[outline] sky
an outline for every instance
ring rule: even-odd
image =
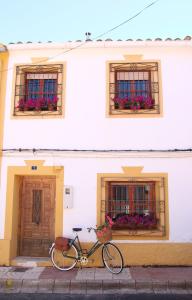
[[[91,39],[97,39],[100,35],[103,40],[109,38],[116,40],[120,39],[125,40],[130,38],[133,39],[160,38],[164,39],[170,37],[174,39],[178,37],[182,39],[188,35],[192,35],[192,0],[159,0],[155,2],[155,0],[29,0],[0,0],[0,43],[6,44],[20,41],[24,43],[28,41],[35,42],[48,42],[46,41],[61,42],[83,40],[85,39],[85,32],[91,32]],[[111,31],[111,29],[126,21],[141,11],[144,11],[137,16],[123,25]],[[143,9],[153,2],[155,3],[146,9]]]

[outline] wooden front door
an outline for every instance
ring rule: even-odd
[[[54,230],[55,224],[54,219],[55,213],[55,177],[42,176],[32,177],[27,176],[23,178],[21,189],[20,208],[19,252],[20,256],[42,257],[46,257],[50,254],[48,254],[49,247],[54,238]]]

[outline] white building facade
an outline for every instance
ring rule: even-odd
[[[5,91],[2,126],[4,131],[1,138],[2,144],[0,193],[0,242],[1,264],[13,264],[15,257],[48,257],[48,246],[56,236],[72,236],[72,227],[83,227],[80,237],[86,247],[96,240],[95,235],[87,232],[86,227],[103,224],[107,215],[114,219],[113,240],[122,251],[126,265],[192,265],[192,219],[190,214],[192,209],[191,197],[192,159],[191,151],[192,129],[191,114],[192,104],[190,95],[192,60],[192,40],[189,36],[185,40],[169,41],[102,41],[72,42],[60,44],[51,43],[43,44],[15,44],[7,46],[9,54],[7,78]],[[100,261],[96,259],[94,264],[101,265]]]

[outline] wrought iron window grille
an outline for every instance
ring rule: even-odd
[[[15,93],[14,102],[14,115],[33,115],[58,114],[62,114],[62,101],[63,79],[63,65],[57,64],[51,64],[49,65],[25,65],[16,67]]]
[[[156,62],[139,62],[135,63],[109,63],[109,95],[110,99],[109,110],[110,114],[115,115],[138,114],[160,114],[159,86],[158,63]]]
[[[101,216],[109,215],[113,219],[114,223],[112,229],[117,232],[124,232],[125,235],[148,236],[152,235],[162,236],[162,237],[166,235],[165,224],[165,195],[164,191],[165,187],[164,178],[147,178],[147,180],[142,178],[137,177],[135,178],[119,179],[119,181],[113,179],[107,178],[107,180],[102,180],[102,187],[104,188],[105,192],[101,201]]]

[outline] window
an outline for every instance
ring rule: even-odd
[[[154,62],[148,63],[141,62],[139,63],[109,63],[110,80],[109,84],[110,106],[110,114],[114,115],[123,114],[129,115],[132,114],[156,114],[160,113],[159,96],[159,90],[158,67],[158,63]]]
[[[100,192],[101,198],[99,199],[100,205],[99,219],[98,223],[104,223],[106,220],[106,216],[110,216],[114,222],[113,228],[113,235],[123,236],[154,237],[154,236],[161,237],[165,237],[167,233],[165,225],[166,215],[165,216],[166,206],[166,195],[165,191],[166,181],[165,177],[129,177],[121,176],[113,178],[106,177],[102,175],[99,184],[101,188]]]
[[[119,229],[125,228],[131,229],[146,229],[153,228],[153,229],[157,227],[156,211],[155,188],[155,182],[132,182],[128,183],[114,182],[109,182],[108,186],[109,190],[108,192],[109,196],[107,206],[107,213],[115,222],[114,228]]]
[[[63,70],[63,65],[38,65],[34,66],[29,66],[17,66],[16,71],[15,101],[15,106],[14,113],[17,115],[21,115],[33,112],[33,113],[50,114],[62,114],[62,92]]]

